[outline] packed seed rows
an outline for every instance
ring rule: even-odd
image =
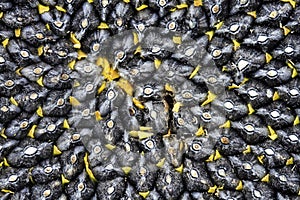
[[[72,199],[186,199],[298,199],[300,194],[300,126],[300,79],[300,13],[299,0],[193,0],[143,0],[128,0],[120,1],[98,0],[0,0],[0,98],[0,199]]]

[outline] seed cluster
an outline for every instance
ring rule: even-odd
[[[300,194],[300,76],[300,11],[299,0],[133,0],[0,0],[0,101],[0,199],[123,199],[185,199],[297,199]]]

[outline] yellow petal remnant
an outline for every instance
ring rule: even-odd
[[[203,106],[204,106],[212,102],[216,97],[216,95],[209,91],[208,92],[207,99],[200,105]]]
[[[284,26],[282,28],[285,36],[289,34],[291,31],[290,29]]]
[[[133,88],[129,81],[123,78],[120,78],[118,82],[117,83],[118,86],[122,89],[130,96],[134,95],[133,94]]]
[[[173,36],[173,42],[176,44],[181,44],[182,42],[182,38],[179,36]]]
[[[72,70],[74,70],[75,65],[76,61],[77,60],[72,60],[69,64],[68,62],[68,67]]]
[[[214,35],[214,31],[212,30],[213,31],[209,31],[205,33],[208,37],[208,40],[211,41]]]
[[[130,170],[131,172],[131,167],[122,167],[122,170],[126,175],[129,174]]]
[[[6,193],[14,194],[14,192],[10,190],[6,189],[1,189],[1,192]]]
[[[172,112],[178,113],[180,109],[181,105],[182,106],[184,105],[180,102],[176,102],[173,107]]]
[[[3,17],[4,13],[2,12],[0,12],[0,19]]]
[[[79,50],[77,51],[78,57],[77,55],[78,60],[80,60],[87,57],[87,54],[82,51],[83,50]]]
[[[197,131],[195,134],[197,137],[200,137],[205,135],[205,131],[202,125]]]
[[[63,7],[59,6],[55,6],[55,8],[59,11],[63,12],[67,12]]]
[[[147,198],[150,193],[150,191],[146,191],[148,192],[139,192],[140,197],[141,195],[145,200]]]
[[[149,6],[144,4],[136,8],[137,11],[140,11],[148,7]]]
[[[271,54],[267,53],[265,55],[266,59],[266,63],[269,63],[272,59],[273,58]]]
[[[166,91],[174,93],[174,88],[168,83],[165,84],[165,89]]]
[[[160,168],[163,167],[165,160],[165,158],[163,158],[155,165]]]
[[[175,170],[181,174],[183,171],[183,165],[182,163],[179,167],[175,168]]]
[[[61,176],[62,185],[68,184],[70,181],[64,177],[63,173]]]
[[[249,11],[251,12],[247,12],[247,14],[255,18],[257,17],[256,11]]]
[[[218,23],[214,26],[217,30],[220,29],[224,22],[222,21]]]
[[[290,158],[286,161],[286,165],[288,165],[286,166],[294,164],[294,158],[292,157]]]
[[[19,28],[17,29],[15,29],[15,35],[16,37],[20,37],[21,33],[21,29]]]
[[[155,68],[158,69],[159,69],[159,68],[161,64],[161,60],[157,59],[155,59],[154,62]]]
[[[265,156],[263,155],[257,157],[258,161],[262,164],[264,164],[263,160]]]
[[[275,131],[271,126],[267,126],[268,129],[270,134],[269,133],[269,137],[273,140],[276,140],[278,137],[277,133]]]
[[[63,128],[68,129],[70,129],[69,123],[68,123],[67,119],[64,119],[63,124]]]
[[[138,35],[136,32],[133,32],[134,43],[135,45],[138,44],[139,40]]]
[[[112,151],[113,150],[117,147],[115,146],[110,144],[106,144],[105,147],[110,150]]]
[[[188,5],[185,3],[183,3],[178,5],[175,7],[179,9],[188,8]]]
[[[87,3],[91,3],[90,4],[94,2],[94,0],[86,0],[89,2]]]
[[[210,194],[216,193],[214,192],[217,190],[217,186],[216,185],[214,186],[209,188],[207,192]]]
[[[71,31],[70,36],[71,41],[74,45],[74,48],[80,49],[81,48],[81,44],[79,40],[77,39],[75,34],[72,32]]]
[[[232,41],[234,45],[233,47],[234,51],[236,51],[240,48],[240,44],[237,40],[233,39]]]
[[[103,119],[101,116],[101,113],[99,111],[95,111],[95,115],[96,121],[99,121]]]
[[[76,97],[71,96],[70,95],[69,100],[71,105],[74,106],[78,106],[82,104],[75,98]]]
[[[33,138],[34,138],[34,133],[37,126],[38,125],[33,125],[29,131],[27,135],[28,137]]]
[[[296,1],[294,0],[281,0],[282,2],[286,2],[290,3],[293,8],[297,7],[296,6]]]
[[[100,29],[108,29],[110,27],[105,23],[103,22],[102,21],[98,27]]]
[[[6,139],[7,139],[7,137],[4,132],[5,132],[5,129],[3,128],[0,133],[0,136]]]
[[[62,153],[55,144],[53,147],[53,154],[54,156],[62,154]]]
[[[275,101],[278,100],[280,97],[277,91],[275,91],[272,98],[274,102]]]
[[[39,46],[41,47],[38,47],[37,51],[38,49],[38,56],[41,56],[43,53],[44,46]]]
[[[202,6],[203,5],[202,0],[194,0],[194,6],[197,7]]]
[[[271,175],[268,174],[264,176],[261,180],[263,182],[264,182],[268,183],[269,181],[269,176]]]
[[[49,11],[50,10],[49,6],[45,6],[41,4],[38,5],[38,10],[39,14],[42,14]]]
[[[214,153],[212,153],[206,161],[207,162],[213,162],[214,158]]]
[[[38,115],[38,116],[43,117],[43,112],[41,106],[39,106],[36,112]]]
[[[230,120],[227,120],[225,123],[218,127],[221,128],[230,128],[231,127],[231,123]]]
[[[214,161],[219,159],[222,158],[222,157],[218,150],[216,150],[215,153],[214,157]]]
[[[243,189],[243,184],[241,180],[240,180],[236,188],[235,189],[239,191]]]
[[[254,113],[255,111],[250,103],[247,104],[248,111],[248,115],[250,115]]]
[[[246,149],[243,151],[243,154],[246,154],[251,152],[251,148],[250,145],[247,145]]]
[[[299,116],[296,116],[295,121],[294,119],[293,125],[295,126],[299,124],[300,124],[300,121]]]
[[[151,127],[140,126],[139,130],[142,131],[150,131],[154,129]]]
[[[43,77],[42,76],[36,81],[38,84],[39,85],[42,87],[44,87],[43,81]]]
[[[189,79],[191,79],[197,74],[200,69],[200,65],[198,65],[193,71],[189,77]]]
[[[144,109],[145,107],[138,99],[134,98],[132,100],[135,106],[136,106],[140,109]]]
[[[9,39],[7,37],[6,39],[2,41],[2,44],[4,48],[6,47],[9,41]]]
[[[96,182],[97,181],[92,171],[89,167],[88,157],[88,153],[86,153],[84,157],[85,169],[90,179],[94,182]]]
[[[12,97],[10,97],[10,101],[13,105],[18,106],[18,104],[16,100]]]
[[[102,83],[98,90],[97,91],[98,95],[99,94],[106,88],[106,82],[105,81],[103,82]]]

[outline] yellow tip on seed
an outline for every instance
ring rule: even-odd
[[[299,124],[300,124],[300,121],[299,116],[296,116],[295,121],[294,119],[293,125],[295,126]]]
[[[78,60],[80,60],[87,57],[87,54],[82,51],[83,50],[79,50],[77,51],[78,57],[77,55]]]
[[[69,180],[65,178],[63,174],[61,174],[62,185],[68,184],[70,181]]]
[[[59,11],[63,12],[67,12],[63,7],[59,6],[55,6],[55,8]]]
[[[159,69],[159,68],[161,64],[161,60],[157,59],[155,59],[154,62],[155,68],[158,69]]]
[[[266,63],[269,63],[272,59],[273,58],[271,54],[267,53],[265,55],[266,59]]]
[[[33,138],[34,138],[34,133],[37,126],[38,125],[33,125],[29,131],[27,135],[28,137]]]
[[[246,154],[251,152],[251,148],[250,145],[247,145],[246,149],[243,151],[243,154]]]
[[[255,111],[250,103],[247,104],[248,111],[248,115],[250,115],[254,113]]]
[[[89,167],[88,157],[88,153],[86,153],[84,157],[85,169],[90,179],[94,182],[96,182],[97,181],[92,171]]]
[[[182,38],[179,36],[173,36],[173,42],[176,44],[181,44],[182,42]]]
[[[140,197],[141,195],[145,200],[147,198],[150,193],[150,191],[146,191],[148,192],[139,192]]]
[[[105,81],[103,82],[102,83],[98,90],[97,91],[98,95],[99,94],[106,88],[106,82]]]
[[[175,168],[175,170],[181,174],[183,171],[183,165],[182,163],[179,167]]]
[[[81,104],[75,97],[71,96],[70,95],[69,100],[71,105],[74,106],[79,106]]]
[[[241,180],[240,180],[236,188],[235,189],[239,191],[243,189],[243,184]]]
[[[216,30],[220,29],[224,22],[222,21],[213,26],[216,28]]]
[[[231,123],[230,120],[227,120],[225,123],[218,127],[221,128],[230,128],[231,127]]]
[[[194,0],[194,6],[197,7],[202,6],[203,5],[202,0]]]
[[[95,111],[95,115],[96,121],[99,121],[103,119],[101,116],[101,113],[99,111]]]
[[[209,91],[208,92],[207,99],[200,105],[203,106],[204,106],[212,102],[216,97],[216,95]]]
[[[247,14],[255,18],[257,17],[256,11],[250,11],[252,12],[247,12]]]
[[[101,22],[99,26],[96,28],[101,29],[108,29],[109,28],[108,24],[107,24],[103,22]]]
[[[210,194],[216,193],[214,192],[217,190],[217,186],[216,185],[212,187],[209,187],[208,191],[206,191]]]
[[[222,156],[217,149],[215,152],[214,159],[214,161],[219,159],[223,157]]]
[[[74,48],[80,49],[81,47],[81,43],[80,42],[76,37],[75,33],[71,32],[70,35],[71,42],[74,44]]]
[[[118,86],[122,89],[130,96],[134,95],[133,94],[133,88],[129,81],[123,78],[120,78],[117,83]]]
[[[56,156],[62,154],[62,153],[55,144],[53,147],[53,155]]]
[[[75,70],[74,69],[76,63],[76,60],[72,60],[69,64],[68,62],[68,66],[71,70]]]
[[[16,37],[20,37],[21,33],[21,29],[19,28],[17,29],[15,29],[15,35]]]
[[[39,85],[42,87],[44,87],[43,81],[43,77],[42,76],[36,81],[38,84]]]
[[[261,180],[263,182],[264,182],[268,183],[269,181],[269,176],[271,175],[268,174],[264,176]]]
[[[140,109],[144,109],[145,107],[138,99],[134,98],[132,100],[135,106],[139,108]]]
[[[39,14],[42,14],[49,11],[50,10],[49,6],[45,6],[41,4],[38,5],[38,10]]]
[[[233,39],[232,41],[234,45],[233,47],[234,51],[236,51],[240,48],[240,44],[237,40]]]
[[[198,73],[200,69],[200,65],[198,65],[193,71],[189,77],[189,79],[191,79]]]
[[[115,146],[110,144],[106,144],[105,147],[110,150],[112,151],[113,150],[117,147]]]
[[[43,111],[41,107],[42,106],[39,106],[36,112],[38,116],[43,117]]]
[[[10,97],[10,101],[13,105],[18,106],[18,104],[16,100],[12,97]]]
[[[269,137],[273,140],[276,140],[278,137],[277,133],[275,131],[271,126],[267,126],[268,129],[270,134],[269,133]]]
[[[136,8],[137,11],[140,11],[148,7],[149,6],[144,4]]]
[[[205,33],[208,37],[208,40],[211,41],[214,35],[214,31],[212,30],[213,31],[209,31]]]
[[[122,170],[125,174],[126,175],[130,173],[131,169],[131,167],[122,167]]]
[[[286,161],[286,166],[294,164],[294,158],[292,157],[290,158]]]
[[[264,163],[263,160],[265,156],[263,155],[257,157],[258,161],[262,164]]]
[[[275,91],[272,98],[274,102],[275,101],[278,100],[280,97],[277,91]]]
[[[203,126],[201,126],[197,131],[195,134],[197,137],[200,137],[205,135],[205,132]]]
[[[63,124],[63,128],[68,129],[70,129],[69,123],[68,123],[67,119],[64,119]]]
[[[5,48],[7,45],[9,41],[9,39],[7,37],[6,39],[2,41],[2,46]]]
[[[160,168],[163,167],[165,160],[165,158],[163,158],[155,165]]]

